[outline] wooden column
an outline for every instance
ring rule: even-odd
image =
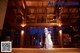
[[[60,42],[60,46],[63,47],[63,43],[62,36],[62,31],[60,26],[59,28],[59,32]]]
[[[23,47],[24,39],[24,30],[21,30],[21,37],[20,41],[21,39],[20,44],[21,49]]]

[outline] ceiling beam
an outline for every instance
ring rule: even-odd
[[[22,0],[22,4],[24,9],[26,8],[26,4],[24,3],[27,1],[23,0]]]
[[[58,24],[56,23],[33,23],[35,24],[31,23],[27,23],[25,27],[49,27],[54,26],[58,27]],[[62,23],[62,27],[73,26],[80,26],[80,24],[70,24],[64,23],[63,25]],[[14,25],[10,25],[13,27],[21,27],[20,24],[12,24]]]
[[[25,15],[24,14],[21,8],[18,3],[18,1],[13,2],[16,4],[17,8],[21,14],[21,15]]]

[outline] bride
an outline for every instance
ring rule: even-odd
[[[45,36],[45,46],[48,50],[49,49],[53,48],[53,44],[51,38],[51,32],[48,31],[48,28],[44,28]]]

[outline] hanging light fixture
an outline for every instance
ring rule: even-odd
[[[21,27],[25,27],[26,25],[27,24],[23,23],[22,22]]]
[[[23,16],[22,19],[21,27],[25,27],[26,25],[26,23]]]

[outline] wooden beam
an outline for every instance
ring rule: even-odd
[[[24,14],[18,3],[17,4],[18,1],[13,2],[16,4],[17,8],[21,14],[21,15],[25,15]]]
[[[32,24],[27,24],[27,26],[46,26],[44,27],[49,26],[58,26],[58,24],[56,23],[34,23],[36,24],[30,23]]]
[[[26,26],[24,27],[44,27],[57,26],[58,28],[58,24],[56,23],[26,23]],[[64,25],[63,23],[61,27],[74,26],[80,26],[80,24],[68,24],[64,23]],[[13,23],[11,26],[14,27],[21,27],[20,24]],[[7,24],[7,26],[8,26],[8,25]]]

